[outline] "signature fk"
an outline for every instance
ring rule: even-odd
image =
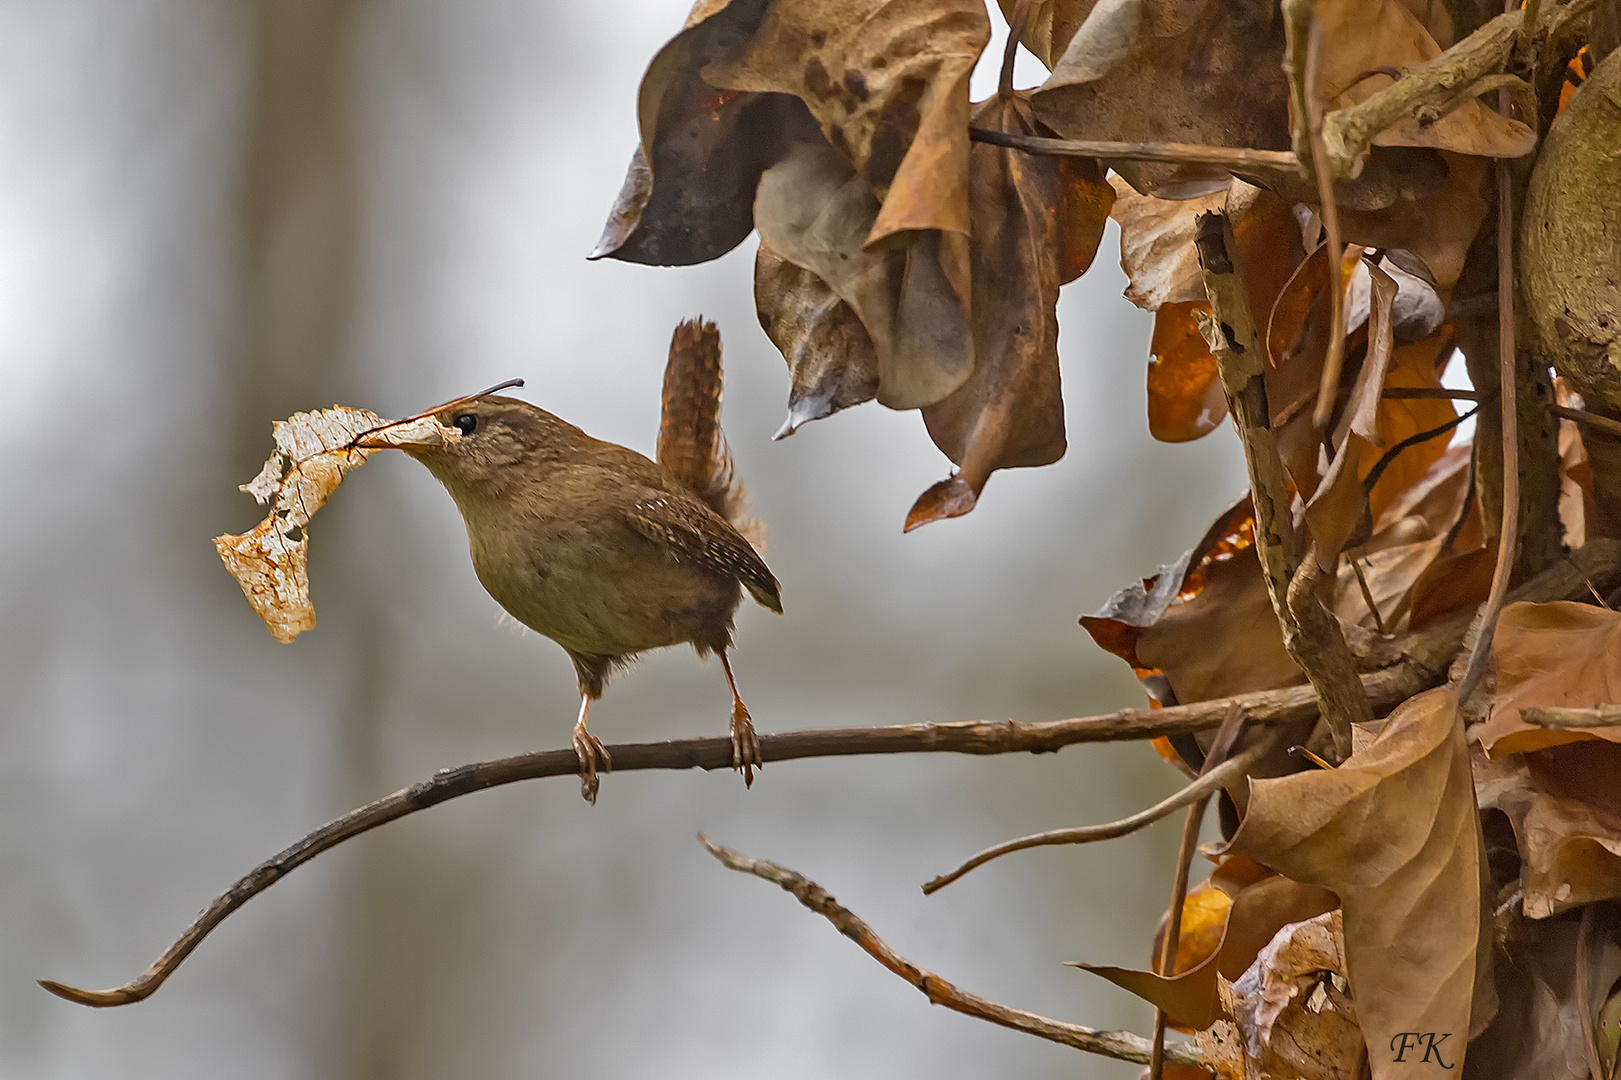
[[[1419,1064],[1429,1063],[1432,1057],[1444,1069],[1451,1070],[1455,1066],[1446,1062],[1441,1053],[1441,1046],[1451,1033],[1417,1032],[1401,1032],[1392,1038],[1390,1046],[1394,1056],[1393,1061],[1397,1063],[1405,1063],[1405,1053],[1412,1052],[1417,1053],[1421,1047],[1424,1054]]]

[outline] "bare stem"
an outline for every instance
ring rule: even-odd
[[[1005,100],[1011,99],[1014,93],[1013,84],[1013,76],[1018,46],[1026,30],[1032,5],[1031,0],[1017,0],[1013,14],[1009,21],[1009,31],[999,76],[998,97]]]
[[[1189,807],[1179,847],[1172,892],[1163,936],[1156,961],[1155,973],[1165,977],[1173,976],[1180,938],[1183,909],[1186,899],[1190,869],[1200,830],[1210,799],[1208,795]],[[1244,727],[1244,713],[1236,705],[1230,706],[1200,772],[1206,773],[1218,766],[1235,744]],[[1155,1007],[1152,1055],[1149,1065],[1150,1080],[1163,1080],[1165,1057],[1164,1037],[1169,1016],[1162,1007]]]
[[[1007,147],[1042,156],[1075,156],[1111,160],[1133,160],[1175,164],[1182,163],[1200,164],[1265,175],[1284,173],[1298,175],[1299,163],[1292,152],[1161,142],[1144,143],[1061,139],[1001,132],[978,128],[969,128],[970,140]]]
[[[1274,746],[1280,736],[1278,729],[1271,729],[1246,750],[1205,773],[1178,792],[1156,804],[1129,817],[1105,824],[1057,829],[1009,840],[979,852],[950,872],[932,879],[923,886],[924,894],[930,894],[956,881],[972,870],[1006,854],[1041,846],[1080,844],[1118,838],[1139,831],[1178,810],[1206,798],[1242,776]]]
[[[1553,730],[1600,728],[1621,726],[1621,705],[1610,704],[1586,708],[1556,707],[1528,707],[1521,710],[1521,719],[1526,723]]]
[[[1621,438],[1621,421],[1580,409],[1553,405],[1548,408],[1555,415]]]
[[[1499,319],[1498,324],[1502,453],[1502,515],[1496,564],[1488,598],[1480,616],[1480,628],[1458,689],[1459,700],[1466,700],[1481,678],[1490,649],[1495,628],[1518,553],[1519,541],[1520,477],[1517,393],[1518,377],[1514,306],[1513,221],[1512,168],[1507,161],[1499,161],[1496,167],[1498,203],[1498,279]],[[1500,90],[1500,107],[1505,114],[1509,111],[1509,93]]]
[[[697,838],[713,856],[728,868],[770,881],[796,897],[806,908],[828,919],[841,932],[886,968],[924,993],[930,1001],[957,1012],[1101,1056],[1142,1064],[1150,1062],[1150,1043],[1135,1033],[1101,1030],[1054,1020],[978,997],[921,968],[892,950],[864,921],[838,903],[821,886],[794,871],[768,861],[751,858],[712,842],[701,834]],[[1184,1042],[1167,1047],[1167,1061],[1195,1067],[1204,1064],[1204,1057],[1195,1045]]]
[[[1330,337],[1312,421],[1317,431],[1325,431],[1332,418],[1344,355],[1344,283],[1343,250],[1331,170],[1323,134],[1323,105],[1317,93],[1322,44],[1321,33],[1314,16],[1315,0],[1284,0],[1288,57],[1285,67],[1291,83],[1291,99],[1303,108],[1294,115],[1296,148],[1302,143],[1300,130],[1304,128],[1324,228],[1330,292]]]

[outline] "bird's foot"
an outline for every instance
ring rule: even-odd
[[[580,762],[581,795],[589,803],[594,805],[599,787],[598,767],[604,772],[612,771],[611,757],[603,743],[593,735],[581,724],[574,727],[572,743]]]
[[[754,768],[764,769],[758,738],[749,713],[741,699],[735,699],[731,722],[731,736],[733,755],[733,769],[742,772],[746,787],[752,786]]]

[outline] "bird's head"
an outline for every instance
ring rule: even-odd
[[[526,401],[486,393],[454,401],[425,414],[439,423],[435,428],[413,423],[409,431],[384,429],[358,443],[363,448],[398,448],[423,463],[460,502],[464,496],[500,496],[531,474],[545,471],[548,465],[565,458],[589,438],[583,432],[560,418]]]

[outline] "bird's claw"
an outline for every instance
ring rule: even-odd
[[[746,788],[752,786],[753,770],[757,768],[764,770],[758,738],[749,713],[740,699],[734,702],[731,724],[731,737],[733,756],[733,768],[743,774]]]
[[[573,733],[573,746],[580,761],[581,795],[588,803],[594,805],[599,787],[598,765],[603,772],[612,771],[611,757],[603,743],[582,726],[576,726]]]

